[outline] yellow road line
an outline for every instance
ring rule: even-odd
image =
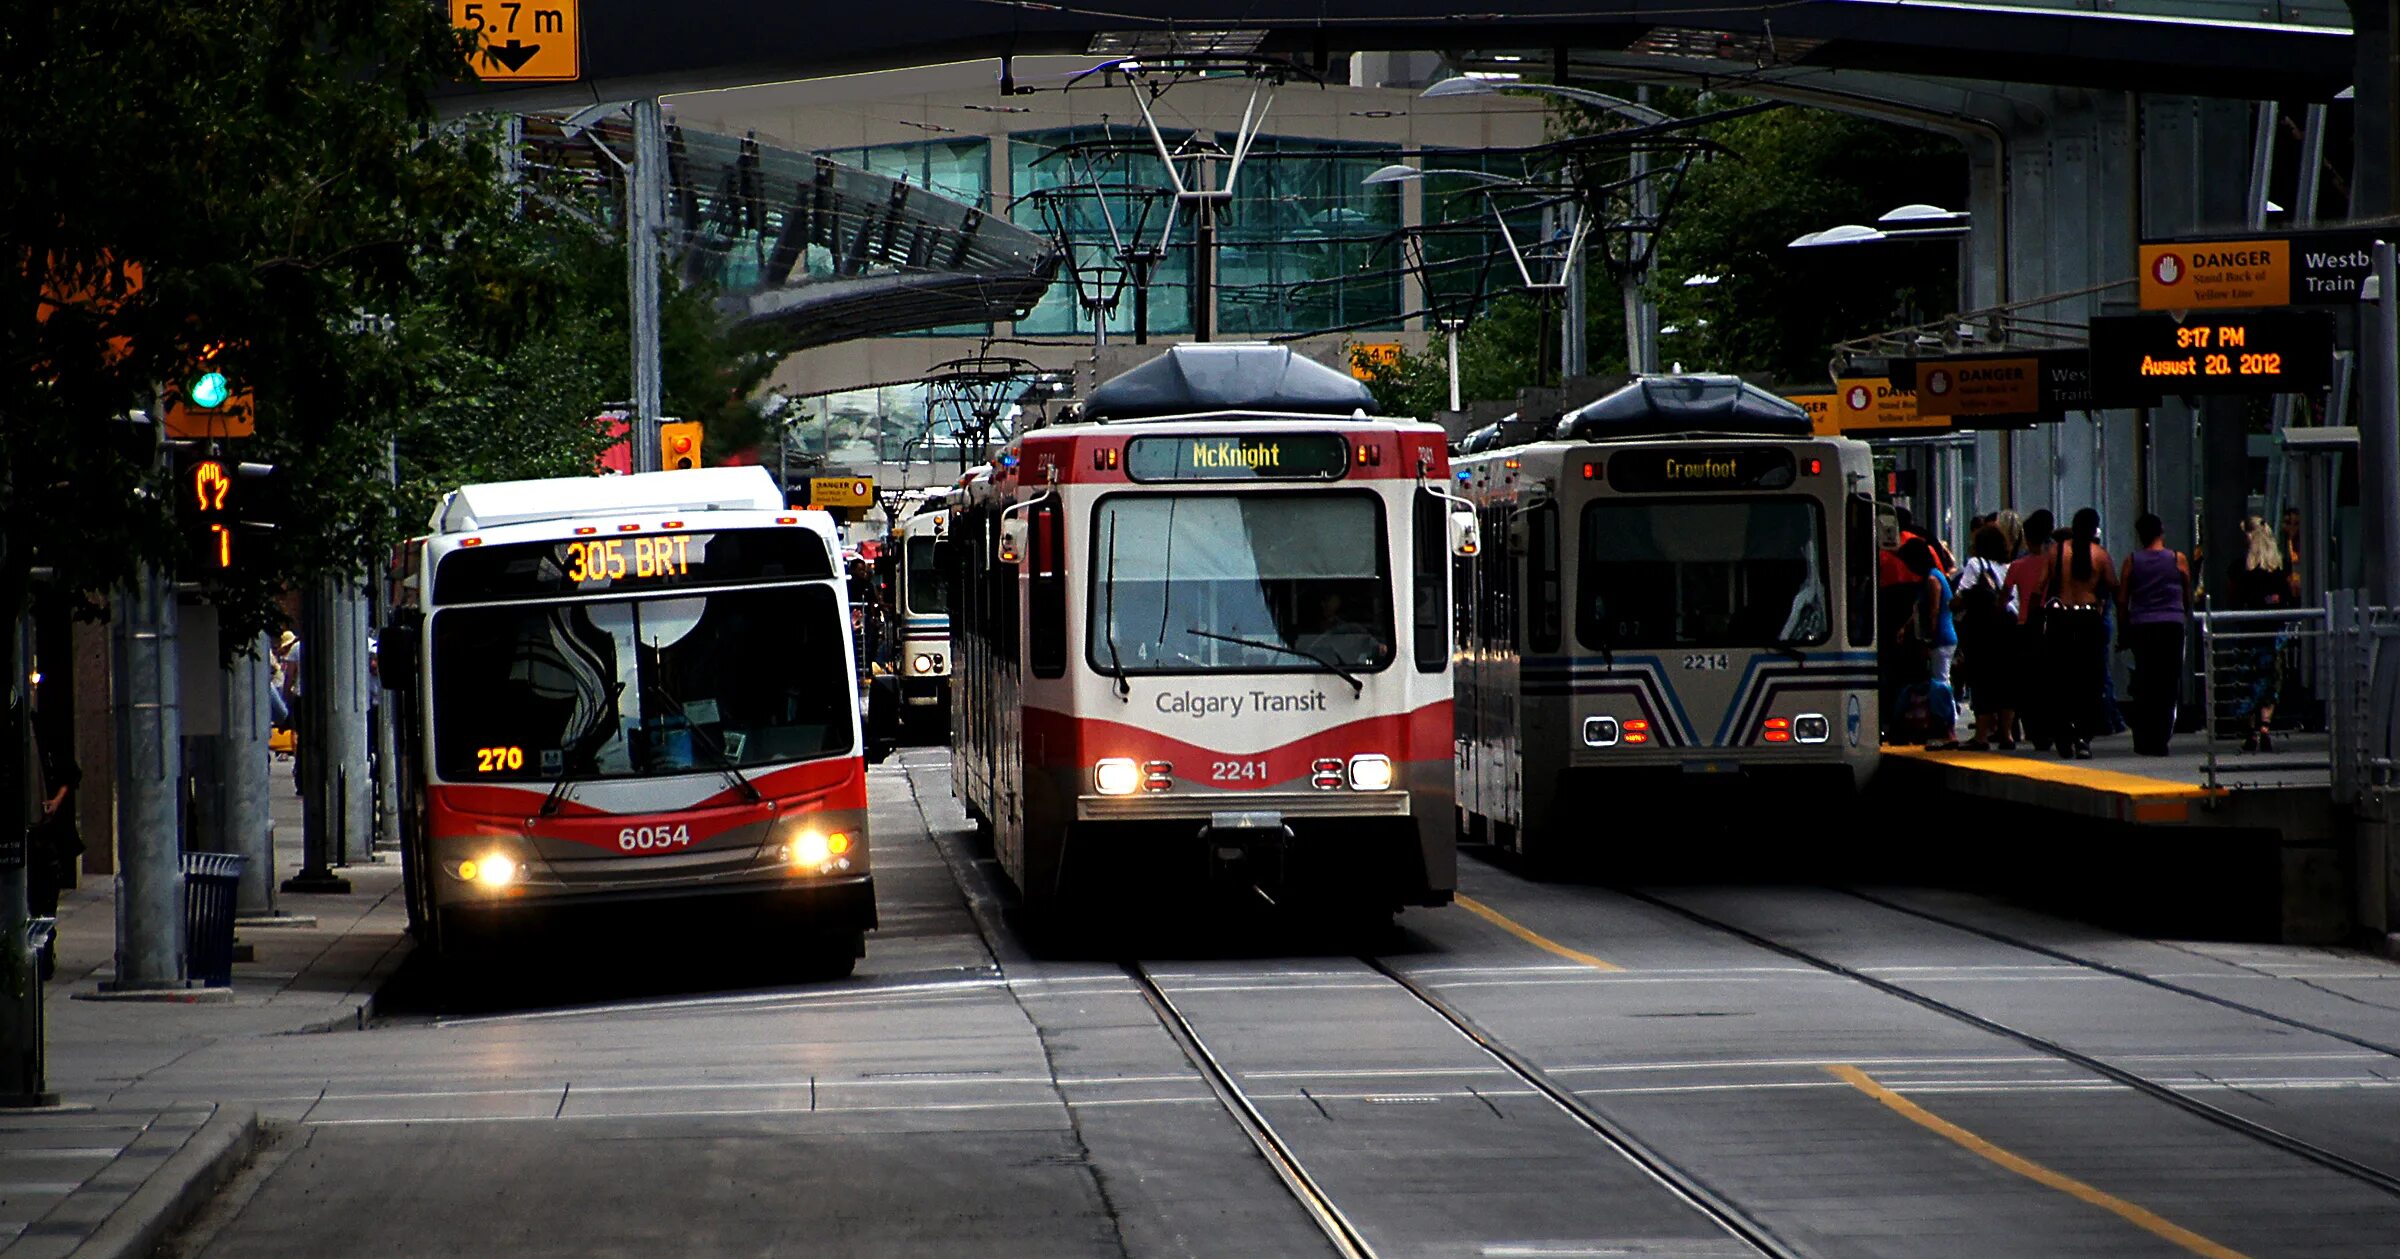
[[[2171,1222],[2146,1209],[2008,1151],[1928,1111],[1881,1084],[1853,1065],[1825,1064],[1826,1070],[1899,1114],[1995,1164],[2116,1215],[2149,1232],[2194,1253],[2214,1259],[2247,1259],[2243,1254]]]
[[[1537,933],[1484,904],[1464,895],[1457,895],[1454,900],[1459,906],[1526,942],[1562,958],[1599,970],[1611,972],[1622,971],[1622,967],[1587,953],[1564,946]]]

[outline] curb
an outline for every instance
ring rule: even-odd
[[[255,1110],[234,1112],[222,1107],[179,1149],[166,1159],[98,1229],[67,1255],[69,1259],[147,1259],[176,1227],[187,1221],[254,1150],[260,1128]]]
[[[304,1035],[364,1029],[377,1018],[381,990],[413,950],[413,943],[404,939],[394,943],[361,977],[358,986],[367,995],[349,1011],[314,1020],[289,1030],[283,1034]]]

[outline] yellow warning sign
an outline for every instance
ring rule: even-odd
[[[1869,434],[1887,431],[1941,429],[1949,427],[1947,418],[1920,416],[1915,391],[1895,385],[1888,377],[1859,377],[1838,379],[1833,411],[1839,431],[1847,435]]]
[[[2042,363],[2036,356],[2004,358],[1963,358],[1919,361],[1916,366],[1916,407],[1922,414],[1959,416],[2028,415],[2042,410]]]
[[[2285,306],[2291,302],[2290,242],[2279,238],[2187,243],[2147,244],[2140,245],[2140,309],[2171,310]]]
[[[1381,343],[1350,343],[1349,350],[1352,376],[1363,381],[1371,379],[1375,369],[1379,367],[1396,369],[1399,365],[1403,347],[1399,342]]]
[[[579,0],[449,0],[452,26],[477,34],[477,48],[469,56],[470,67],[479,79],[488,83],[511,84],[573,81],[581,77]]]
[[[1809,415],[1812,426],[1812,433],[1817,436],[1839,436],[1840,430],[1835,413],[1838,394],[1811,394],[1786,395],[1786,400],[1802,407]]]
[[[874,478],[860,477],[827,476],[810,478],[810,506],[819,508],[842,507],[869,507],[875,503]]]

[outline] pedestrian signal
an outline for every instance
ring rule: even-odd
[[[703,431],[701,423],[696,421],[666,420],[659,424],[661,468],[665,470],[693,469],[702,466]]]

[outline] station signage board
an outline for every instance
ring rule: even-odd
[[[820,508],[861,508],[875,505],[875,485],[872,477],[820,476],[810,478],[810,506]]]
[[[1918,411],[1927,416],[1949,416],[1957,427],[2019,427],[2038,422],[2058,422],[2067,411],[2092,407],[2087,352],[2078,349],[1961,356],[1916,360],[1915,377]]]
[[[1950,428],[1948,417],[1920,414],[1915,390],[1884,376],[1838,378],[1832,411],[1837,431],[1847,436],[1872,435],[1885,433],[1935,431]]]
[[[2332,313],[2285,309],[2198,314],[2181,320],[2165,313],[2093,318],[2090,330],[2092,387],[2096,396],[2106,405],[2149,405],[2165,394],[2221,394],[2254,395],[2315,391],[2330,384],[2334,337]]]
[[[1818,436],[1838,436],[1840,432],[1834,412],[1837,396],[1832,393],[1784,393],[1785,399],[1803,408],[1809,416],[1813,435]]]
[[[2146,311],[2176,311],[2318,305],[2355,305],[2364,278],[2372,269],[2372,233],[2349,230],[2147,242],[2139,248],[2140,308]]]

